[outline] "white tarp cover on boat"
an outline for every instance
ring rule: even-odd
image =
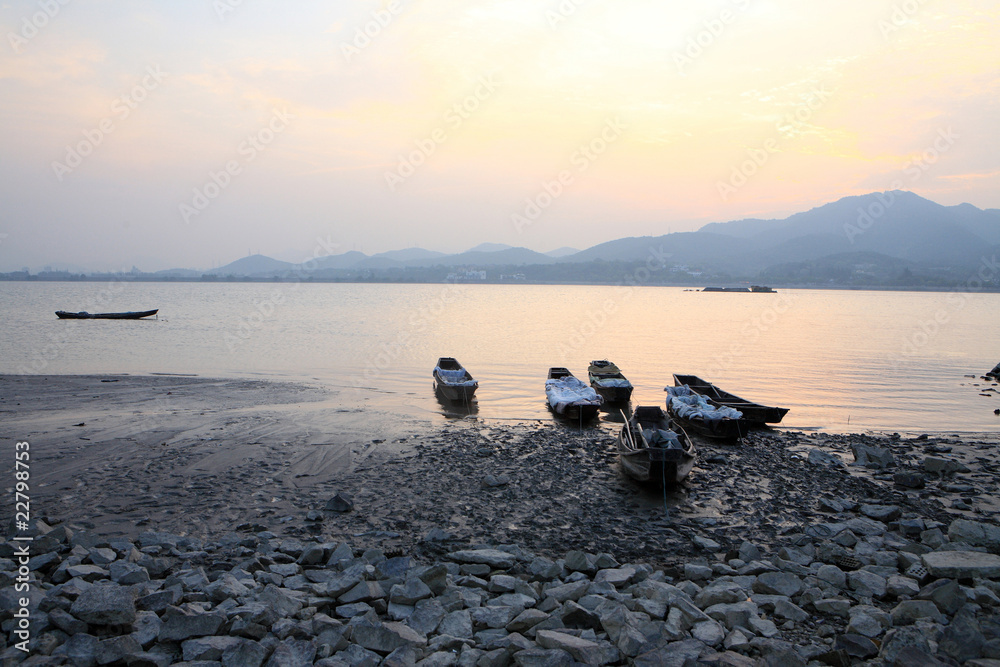
[[[667,387],[668,399],[670,406],[678,416],[687,419],[719,420],[727,418],[734,419],[740,419],[744,416],[740,411],[726,406],[712,406],[705,397],[695,393],[686,384],[678,387]]]
[[[652,447],[656,447],[672,449],[684,449],[676,432],[671,430],[655,429],[644,429],[642,433],[644,440]]]
[[[449,385],[454,386],[472,386],[477,384],[475,380],[465,380],[466,370],[459,370],[443,369],[440,367],[435,367],[435,371],[440,378]]]
[[[623,388],[632,386],[628,380],[624,378],[598,378],[593,379],[600,387],[617,388]]]
[[[558,413],[562,414],[569,405],[600,405],[602,400],[594,389],[573,376],[567,376],[562,378],[546,379],[545,390],[550,406]]]

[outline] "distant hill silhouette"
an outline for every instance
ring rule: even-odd
[[[177,269],[145,275],[152,279],[193,279],[204,274],[220,278],[257,279],[376,280],[438,281],[457,269],[482,270],[524,279],[551,282],[617,282],[630,266],[642,265],[660,270],[671,280],[700,280],[705,277],[813,284],[869,284],[926,286],[956,284],[968,279],[985,259],[1000,254],[1000,209],[983,210],[969,204],[946,207],[904,190],[848,197],[781,219],[746,219],[708,224],[694,232],[617,239],[581,250],[562,248],[543,254],[526,248],[486,242],[460,254],[447,254],[416,247],[370,255],[354,251],[319,258],[301,266],[257,254],[206,272]]]

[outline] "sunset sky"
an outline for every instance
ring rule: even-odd
[[[751,217],[781,217],[847,196],[900,187],[941,203],[1000,208],[1000,30],[995,1],[845,0],[835,3],[770,0],[687,2],[639,0],[342,0],[331,2],[254,0],[0,1],[0,271],[66,265],[95,269],[212,268],[255,251],[298,262],[322,248],[373,253],[415,246],[454,253],[488,241],[547,251],[562,246],[584,248],[615,238],[693,230],[709,222]]]

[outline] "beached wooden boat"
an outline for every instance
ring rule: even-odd
[[[725,406],[734,408],[742,413],[744,419],[757,425],[780,423],[789,410],[785,408],[767,406],[752,402],[720,389],[711,383],[693,375],[673,374],[675,386],[687,385],[694,392],[704,396],[714,405]]]
[[[616,365],[607,360],[597,360],[591,362],[588,372],[590,384],[602,397],[606,403],[626,403],[630,400],[634,387],[625,377]]]
[[[564,367],[551,367],[545,385],[545,390],[549,406],[556,414],[574,420],[585,421],[595,418],[602,403],[602,399],[593,388],[585,384]]]
[[[638,481],[662,484],[673,484],[682,482],[695,466],[696,452],[690,438],[678,422],[671,420],[659,406],[638,406],[619,433],[618,442],[619,461],[624,471]]]
[[[749,420],[744,419],[738,410],[725,406],[712,405],[706,397],[696,393],[686,385],[678,387],[666,387],[668,395],[666,402],[669,415],[689,430],[704,436],[717,439],[732,440],[744,437],[749,431],[752,424]]]
[[[127,319],[131,320],[144,318],[156,315],[158,313],[158,309],[146,311],[107,313],[89,313],[85,311],[77,312],[56,311],[57,317],[61,319]]]
[[[445,357],[439,359],[433,371],[435,390],[445,399],[458,402],[468,402],[473,396],[478,387],[478,383],[464,367],[454,358]]]

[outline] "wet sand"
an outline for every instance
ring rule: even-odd
[[[895,505],[904,513],[947,524],[956,517],[996,523],[1000,507],[994,493],[1000,474],[997,434],[838,435],[767,430],[757,431],[738,445],[697,441],[700,463],[682,487],[666,491],[644,488],[624,476],[617,464],[614,423],[579,429],[555,421],[507,422],[480,417],[453,420],[397,418],[367,406],[363,397],[334,388],[287,383],[178,376],[0,376],[0,452],[11,461],[15,441],[30,441],[32,513],[50,523],[67,522],[107,536],[134,536],[150,528],[206,538],[247,524],[291,536],[307,536],[430,556],[465,545],[512,542],[554,558],[572,549],[611,553],[621,561],[676,565],[702,552],[693,538],[710,538],[731,549],[745,540],[776,546],[783,535],[821,521],[838,502]],[[898,466],[883,470],[809,463],[808,451],[818,449],[853,463],[852,443],[889,448]],[[922,490],[895,485],[893,474],[904,470],[920,473],[927,484]],[[961,471],[924,473],[927,457],[960,462]],[[322,510],[338,491],[353,498],[354,510],[342,513]],[[4,493],[3,516],[12,516],[11,493]]]

